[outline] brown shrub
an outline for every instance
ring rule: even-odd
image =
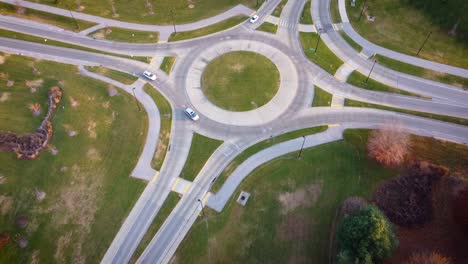
[[[424,253],[416,253],[411,256],[408,260],[403,263],[405,264],[449,264],[451,263],[448,257],[443,256],[436,252],[426,252]]]
[[[391,127],[373,131],[369,137],[367,148],[368,148],[368,155],[377,161],[381,164],[386,167],[397,167],[401,166],[404,162],[409,151],[410,147],[410,138],[408,134],[402,131],[402,129],[397,126]]]
[[[1,250],[11,241],[11,237],[8,233],[4,232],[2,233],[0,233],[0,250]]]
[[[468,203],[468,187],[466,187],[458,193],[454,201],[453,208],[453,216],[455,221],[460,227],[467,236],[468,234],[468,209],[467,211]]]
[[[393,223],[407,227],[419,226],[432,220],[432,188],[434,183],[439,181],[440,177],[447,174],[447,169],[430,163],[417,161],[410,165],[403,176],[393,179],[381,185],[374,194],[374,200],[377,205]]]

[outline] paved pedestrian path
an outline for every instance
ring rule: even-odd
[[[339,126],[335,126],[324,132],[294,139],[273,146],[263,150],[255,154],[246,160],[236,168],[233,173],[229,176],[219,192],[214,195],[210,195],[207,204],[209,207],[219,212],[223,209],[225,205],[234,193],[243,180],[257,167],[273,159],[301,149],[301,147],[308,148],[342,139],[342,128]]]
[[[336,72],[334,76],[335,76],[335,78],[341,82],[345,83],[347,80],[347,79],[349,76],[355,69],[352,65],[348,63],[344,63]]]

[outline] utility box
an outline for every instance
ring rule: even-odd
[[[250,196],[250,193],[249,193],[242,191],[239,196],[237,200],[237,203],[241,204],[239,205],[245,206],[245,205],[247,202]]]

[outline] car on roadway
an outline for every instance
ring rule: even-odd
[[[155,80],[157,79],[156,75],[148,71],[144,71],[143,74],[143,76],[149,79],[154,81]]]
[[[196,121],[200,118],[199,117],[195,112],[194,110],[190,108],[186,108],[184,111],[185,114],[194,121]]]
[[[251,17],[249,21],[251,22],[249,23],[253,23],[252,24],[256,22],[257,20],[258,22],[259,16],[257,15],[255,15]]]

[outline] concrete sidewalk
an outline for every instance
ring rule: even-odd
[[[231,197],[243,180],[257,167],[273,159],[292,152],[299,150],[304,143],[304,148],[308,148],[342,139],[342,128],[339,126],[335,126],[324,132],[307,136],[305,138],[305,142],[302,137],[291,140],[272,146],[257,153],[249,158],[236,168],[236,169],[228,178],[218,193],[209,197],[207,204],[209,207],[219,212],[222,210],[227,202]]]

